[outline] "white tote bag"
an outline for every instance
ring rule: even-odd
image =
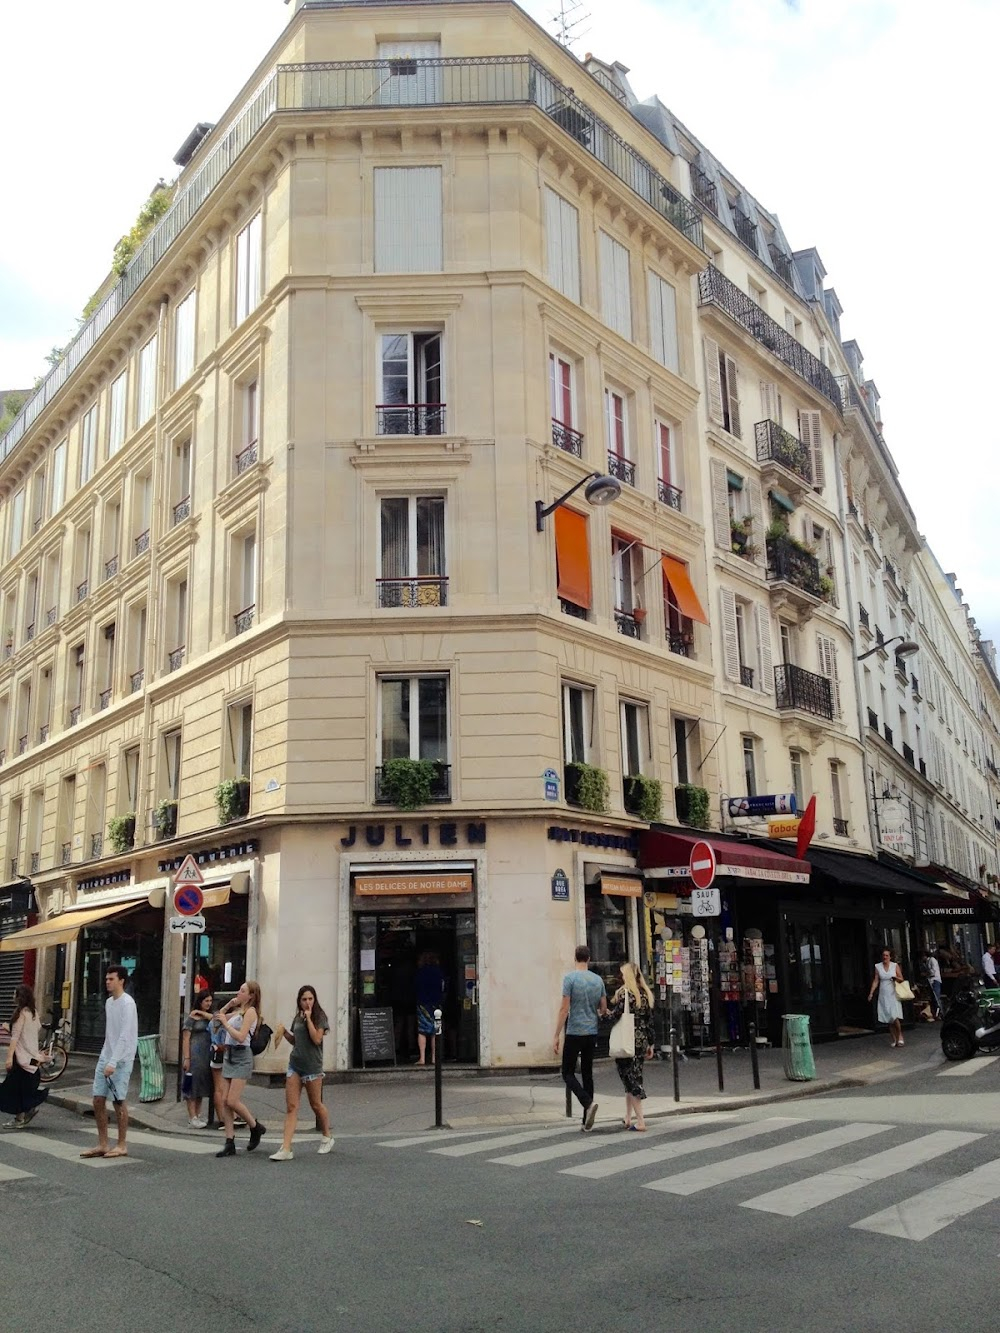
[[[609,1044],[609,1054],[611,1058],[620,1059],[632,1059],[635,1055],[635,1020],[629,1006],[629,992],[626,986],[624,993],[625,1009],[623,1015],[616,1021],[611,1030]]]

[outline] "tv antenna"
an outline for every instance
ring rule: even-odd
[[[556,29],[556,39],[562,45],[568,48],[587,34],[587,30],[580,31],[581,25],[587,22],[591,16],[589,12],[585,11],[581,0],[559,0],[558,8],[550,19]]]

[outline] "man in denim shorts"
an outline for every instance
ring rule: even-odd
[[[129,974],[121,964],[113,964],[106,969],[105,982],[108,998],[106,1002],[106,1036],[98,1059],[93,1088],[93,1106],[98,1135],[98,1146],[84,1151],[79,1155],[84,1158],[104,1157],[123,1158],[128,1156],[126,1139],[128,1122],[127,1099],[128,1087],[137,1050],[138,1034],[137,1009],[133,998],[124,991]],[[108,1130],[107,1099],[110,1095],[113,1101],[117,1128],[117,1143],[114,1149],[109,1147]]]

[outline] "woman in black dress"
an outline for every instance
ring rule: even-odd
[[[627,962],[621,965],[622,986],[615,993],[607,1017],[615,1021],[625,1012],[625,996],[628,991],[629,1007],[634,1016],[635,1028],[635,1053],[632,1058],[616,1059],[616,1066],[626,1092],[626,1109],[623,1123],[625,1129],[643,1133],[646,1129],[642,1106],[646,1095],[643,1083],[643,1069],[645,1058],[652,1058],[652,1016],[654,997],[640,970],[633,963]]]
[[[48,1089],[40,1090],[39,1022],[32,987],[20,984],[15,991],[15,1002],[11,1023],[10,1040],[6,1055],[6,1077],[0,1088],[0,1110],[15,1116],[14,1124],[20,1127],[28,1124],[48,1095]]]

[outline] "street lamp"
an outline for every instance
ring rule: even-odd
[[[916,642],[906,639],[904,635],[899,634],[884,640],[865,652],[856,657],[856,661],[862,661],[896,641],[900,641],[899,646],[895,650],[895,655],[904,658],[911,656],[920,651],[920,646]]]
[[[583,478],[549,505],[545,506],[541,500],[536,500],[536,530],[541,533],[544,529],[544,519],[581,488],[585,486],[584,496],[588,503],[595,506],[603,506],[611,503],[618,499],[621,493],[621,485],[618,480],[610,476],[594,472]]]

